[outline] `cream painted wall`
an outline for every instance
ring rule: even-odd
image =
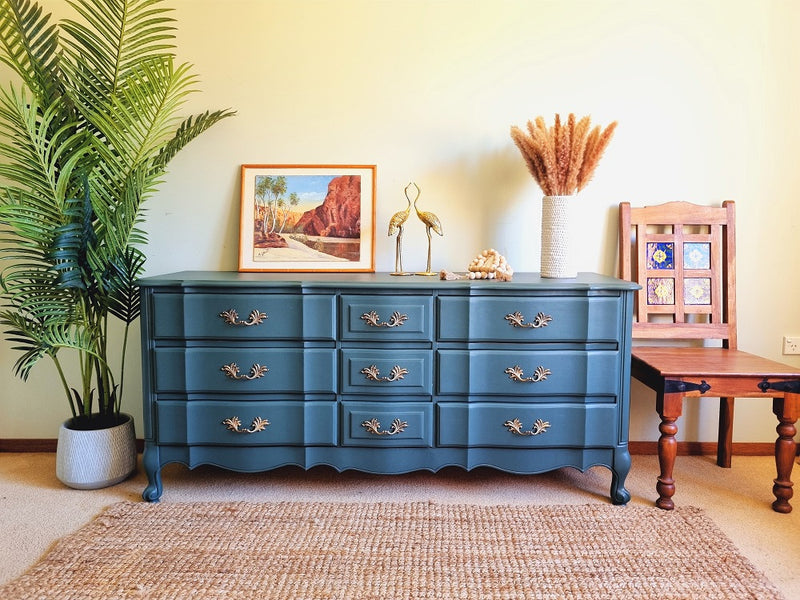
[[[403,188],[412,179],[423,189],[419,204],[440,216],[446,235],[433,241],[434,267],[461,271],[481,248],[496,247],[518,271],[539,269],[540,195],[510,139],[509,127],[539,115],[590,114],[596,124],[619,120],[618,130],[589,187],[580,195],[581,270],[616,273],[616,206],[621,200],[638,204],[685,200],[711,204],[734,198],[738,212],[738,291],[741,348],[800,366],[800,357],[781,356],[781,335],[800,335],[798,259],[800,252],[797,191],[800,187],[796,139],[800,130],[800,44],[794,35],[800,22],[800,3],[793,0],[172,0],[178,22],[178,57],[194,63],[204,92],[193,97],[188,112],[233,106],[239,113],[197,140],[172,162],[169,174],[148,209],[148,274],[191,269],[237,269],[239,166],[244,163],[377,164],[377,270],[393,269],[394,242],[384,234],[390,214],[404,207]],[[10,374],[16,356],[5,341],[0,346],[0,438],[52,438],[68,412],[50,365],[38,366],[27,385]],[[740,400],[737,405],[735,441],[774,441],[776,425],[767,401]],[[716,440],[716,403],[687,402],[679,439]],[[656,440],[657,425],[652,394],[634,383],[631,440]],[[406,267],[421,268],[425,261],[424,229],[409,227],[406,234]],[[142,421],[138,361],[128,373],[125,407]],[[64,0],[44,0],[45,6],[60,16],[70,13]]]

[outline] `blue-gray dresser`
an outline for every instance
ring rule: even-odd
[[[143,462],[149,481],[142,498],[156,502],[162,494],[161,468],[174,461],[192,468],[205,463],[243,472],[255,472],[292,464],[307,468],[318,465],[384,474],[457,466],[469,469],[485,465],[516,474],[534,474],[568,466],[584,470],[595,465],[606,465],[612,472],[610,496],[613,503],[626,503],[631,497],[623,485],[630,467],[628,440],[631,322],[633,283],[586,272],[573,279],[542,279],[536,274],[516,273],[512,282],[489,280],[442,281],[431,277],[394,277],[387,274],[185,272],[141,279],[145,449]]]

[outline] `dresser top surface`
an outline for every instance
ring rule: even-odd
[[[435,276],[393,276],[388,273],[266,273],[223,271],[185,271],[142,278],[138,283],[143,287],[224,287],[228,288],[261,286],[280,287],[309,287],[325,289],[382,287],[403,290],[443,290],[448,289],[525,290],[529,289],[544,290],[639,290],[638,284],[595,273],[579,273],[577,277],[563,279],[543,278],[537,273],[515,273],[511,282],[492,280],[472,280],[466,279],[447,281]]]

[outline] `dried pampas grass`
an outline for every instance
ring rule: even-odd
[[[590,117],[586,116],[576,122],[575,114],[570,114],[565,124],[561,122],[560,115],[556,114],[554,125],[549,128],[541,116],[527,123],[527,132],[516,126],[511,126],[511,137],[521,152],[528,168],[546,196],[570,195],[582,190],[590,180],[603,153],[613,135],[617,122],[613,122],[604,129],[598,125],[590,130]]]

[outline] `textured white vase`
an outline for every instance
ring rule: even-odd
[[[577,276],[575,251],[574,220],[573,216],[575,209],[576,201],[574,196],[544,196],[542,202],[541,264],[541,276],[548,278],[573,278]]]
[[[121,424],[113,427],[95,430],[76,430],[67,428],[68,421],[62,424],[59,430],[56,459],[56,476],[63,483],[69,487],[77,489],[96,489],[111,486],[124,480],[135,471],[137,458],[133,416],[122,414],[128,419]]]

